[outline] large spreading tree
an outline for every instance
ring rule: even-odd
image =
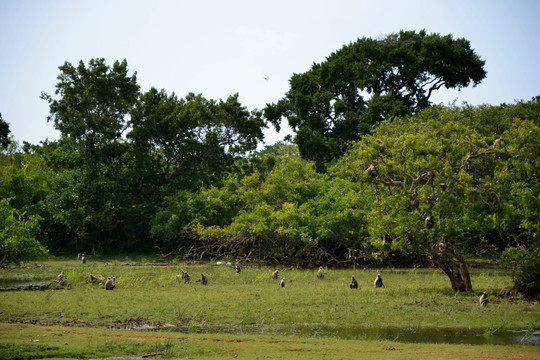
[[[353,145],[350,150],[332,169],[333,175],[362,185],[365,202],[371,204],[368,217],[369,242],[378,249],[375,255],[384,258],[393,252],[418,252],[424,254],[449,277],[452,288],[456,291],[473,291],[467,264],[463,255],[464,250],[477,251],[482,248],[503,249],[508,246],[525,248],[538,246],[538,219],[540,215],[539,172],[539,103],[534,101],[513,106],[445,109],[441,107],[432,107],[412,117],[382,123],[374,132]]]
[[[429,106],[433,92],[443,87],[461,89],[472,84],[476,85],[485,78],[484,61],[475,53],[466,39],[453,39],[452,35],[428,34],[424,31],[402,31],[398,34],[392,34],[381,40],[362,38],[333,53],[323,63],[314,63],[309,72],[294,74],[290,80],[290,89],[282,100],[265,108],[265,116],[279,130],[282,118],[286,118],[296,134],[295,140],[303,157],[315,161],[319,170],[323,170],[327,162],[344,154],[349,142],[358,139],[380,121],[391,117],[409,115]]]

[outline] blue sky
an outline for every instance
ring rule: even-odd
[[[60,65],[67,61],[73,64],[93,58],[105,58],[109,64],[126,59],[131,72],[137,72],[138,82],[144,92],[153,87],[184,97],[189,92],[200,93],[208,99],[223,99],[238,92],[241,104],[251,110],[279,100],[288,89],[288,81],[293,74],[307,71],[313,62],[323,61],[330,53],[361,37],[379,38],[403,30],[425,30],[429,33],[451,34],[456,38],[464,37],[486,63],[487,77],[479,86],[458,91],[441,89],[432,98],[434,103],[467,102],[474,105],[508,103],[540,95],[540,0],[499,1],[469,0],[352,1],[344,0],[321,1],[317,0],[229,1],[117,0],[113,1],[31,0],[0,0],[0,111],[16,140],[36,144],[46,139],[55,140],[60,135],[48,121],[48,104],[39,98],[42,91],[53,95]],[[282,139],[289,131],[277,134],[269,128],[265,141],[270,144]]]

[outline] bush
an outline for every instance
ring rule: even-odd
[[[516,291],[526,296],[536,296],[540,294],[540,247],[538,241],[536,243],[528,248],[507,248],[503,253],[502,259],[504,263],[512,269],[512,277]]]
[[[19,263],[25,260],[34,260],[48,255],[48,251],[36,238],[40,230],[39,222],[40,216],[31,216],[27,217],[11,207],[7,199],[0,200],[0,268],[5,267],[10,263]]]

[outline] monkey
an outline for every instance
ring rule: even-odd
[[[77,257],[77,261],[78,259],[80,262],[81,258],[81,253],[78,253]]]
[[[236,272],[238,275],[241,271],[241,269],[238,263],[236,263],[233,267],[233,268]]]
[[[438,194],[435,192],[434,192],[430,194],[426,200],[426,202],[430,207],[434,207],[438,202],[438,197],[437,199]]]
[[[440,187],[442,191],[446,191],[448,189],[449,185],[445,183],[440,183],[439,186]]]
[[[62,283],[64,280],[65,275],[63,271],[57,276],[57,281],[58,283]]]
[[[280,271],[276,270],[272,273],[272,276],[271,274],[272,279],[277,279],[279,276],[279,272]]]
[[[383,149],[384,150],[388,149],[387,148],[386,144],[382,141],[380,139],[376,139],[376,142],[381,145],[382,145]]]
[[[385,233],[382,237],[381,239],[384,246],[389,245],[391,244],[392,240],[392,239],[389,234]]]
[[[285,278],[282,278],[280,281],[279,285],[281,286],[279,287],[283,287],[281,288],[285,287]]]
[[[374,282],[374,286],[375,288],[379,288],[381,287],[385,288],[385,284],[384,286],[383,281],[380,275],[381,274],[378,274]]]
[[[416,233],[413,231],[408,231],[406,234],[406,239],[407,243],[411,243],[416,237]]]
[[[424,175],[428,176],[427,177],[426,185],[433,185],[433,181],[435,177],[435,171],[433,169],[429,169]]]
[[[474,176],[476,168],[475,164],[470,160],[468,158],[464,163],[463,167],[466,172],[472,176]]]
[[[374,177],[377,175],[377,172],[375,167],[374,164],[371,164],[366,170],[366,172],[369,176]]]
[[[425,220],[425,226],[426,230],[432,229],[435,224],[435,221],[433,217],[434,216],[429,215]]]
[[[81,263],[84,264],[86,263],[86,258],[84,252],[81,257]]]
[[[493,189],[491,192],[492,206],[495,207],[500,203],[500,199],[496,192]]]
[[[115,286],[112,281],[116,279],[113,277],[109,277],[105,283],[105,289],[108,290],[112,290],[116,287]]]
[[[417,194],[415,190],[412,194],[412,198],[408,206],[409,211],[411,211],[414,209],[419,209],[420,202]]]
[[[321,266],[320,266],[317,273],[317,278],[320,279],[324,278],[324,268]]]
[[[207,277],[202,273],[201,274],[201,280],[200,280],[202,284],[203,285],[207,285],[208,281]]]
[[[99,285],[103,285],[104,284],[106,280],[104,276],[103,275],[99,275],[98,279],[98,283]]]
[[[339,140],[340,147],[340,151],[341,153],[345,153],[346,148],[346,144],[343,138],[340,137]]]
[[[358,289],[358,283],[354,276],[355,275],[351,276],[351,282],[349,286],[350,286],[350,289]]]
[[[181,274],[179,274],[176,276],[178,281],[180,281],[180,279],[183,279],[184,281],[184,283],[190,283],[190,275],[186,272],[182,270],[181,269]]]
[[[514,297],[516,294],[516,290],[512,287],[504,287],[501,291],[499,295],[499,297]]]
[[[493,145],[494,150],[497,146],[502,146],[502,142],[505,140],[503,138],[499,138],[495,140],[493,144]]]
[[[91,282],[94,283],[98,281],[98,278],[97,278],[92,274],[90,272],[89,277]]]
[[[479,300],[479,304],[484,307],[487,306],[488,302],[488,299],[486,291],[484,291]]]

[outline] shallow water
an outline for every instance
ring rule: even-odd
[[[302,336],[320,338],[324,337],[354,340],[384,340],[408,343],[435,343],[479,345],[484,344],[500,345],[523,344],[528,344],[540,346],[540,330],[529,332],[525,330],[497,330],[492,335],[478,329],[463,329],[436,327],[377,327],[314,325],[269,326],[265,325],[222,325],[218,326],[200,325],[198,326],[173,326],[156,328],[152,331],[177,331],[185,333],[220,333],[240,335],[246,334],[282,336]]]
[[[47,280],[23,281],[18,281],[0,281],[0,291],[21,290],[37,290],[58,289],[62,288],[61,284]]]
[[[7,282],[0,282],[0,288],[26,288],[31,285],[36,286],[41,286],[50,284],[52,282],[49,280],[45,281],[27,281]]]

